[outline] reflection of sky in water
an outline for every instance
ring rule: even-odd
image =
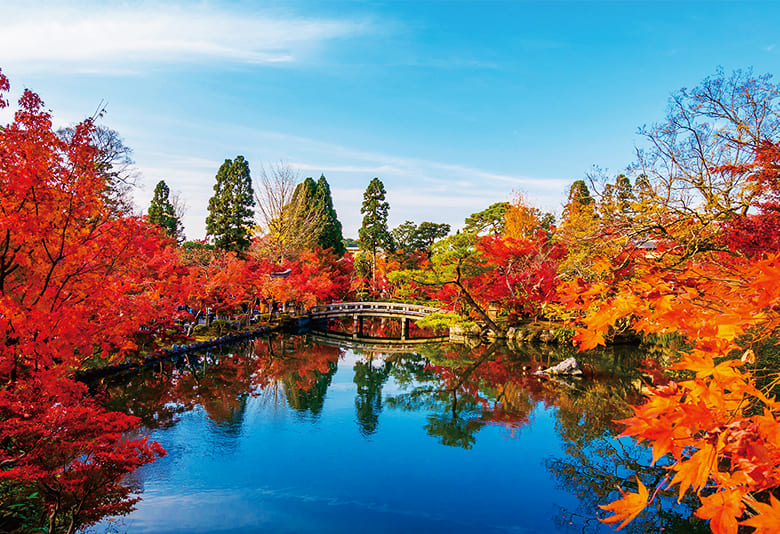
[[[442,446],[437,437],[426,434],[430,407],[411,412],[382,405],[375,431],[366,437],[357,419],[354,363],[361,359],[347,350],[329,388],[319,417],[300,417],[282,401],[285,395],[249,397],[243,410],[228,424],[215,424],[201,408],[183,414],[174,427],[155,431],[151,435],[167,449],[168,455],[137,473],[145,488],[136,512],[115,522],[104,522],[95,529],[98,533],[110,529],[131,533],[334,532],[545,532],[557,530],[553,520],[559,507],[576,508],[576,497],[559,489],[544,464],[545,457],[563,454],[552,411],[537,403],[531,415],[531,424],[510,437],[506,428],[490,425],[481,428],[471,449]],[[390,377],[382,386],[382,396],[401,394],[408,389],[399,387]]]

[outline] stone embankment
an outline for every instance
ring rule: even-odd
[[[455,325],[450,328],[450,341],[458,343],[469,343],[473,340],[477,340],[484,336],[490,339],[501,338],[506,340],[507,344],[522,342],[533,342],[550,343],[571,344],[572,331],[562,325],[530,323],[508,327],[500,336],[477,324],[466,327]]]
[[[151,366],[162,361],[189,353],[263,336],[281,330],[284,325],[275,324],[235,333],[207,340],[197,341],[183,345],[174,345],[170,348],[160,349],[136,362],[129,362],[102,367],[77,371],[76,379],[84,382],[88,382],[122,372],[135,370]]]

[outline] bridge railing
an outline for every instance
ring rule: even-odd
[[[441,311],[440,309],[432,307],[419,305],[388,302],[344,302],[312,307],[309,313],[314,317],[359,314],[379,313],[415,316],[421,317]]]

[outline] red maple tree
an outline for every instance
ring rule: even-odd
[[[122,359],[133,352],[138,331],[160,328],[179,296],[180,265],[175,252],[158,230],[137,219],[112,212],[106,201],[107,183],[96,162],[97,150],[90,142],[93,120],[78,124],[69,140],[62,139],[53,131],[51,116],[36,93],[25,90],[12,123],[0,129],[0,361],[0,477],[4,482],[3,506],[12,504],[21,494],[37,494],[39,519],[49,531],[71,532],[93,522],[106,513],[121,513],[130,509],[129,490],[121,485],[122,476],[164,452],[158,445],[142,439],[126,439],[125,433],[137,427],[137,418],[107,411],[87,396],[86,388],[73,380],[74,372],[95,363]],[[10,88],[8,80],[0,71],[0,96]],[[7,100],[0,97],[0,107],[7,107]]]

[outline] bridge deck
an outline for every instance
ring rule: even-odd
[[[357,316],[397,317],[420,318],[441,311],[437,308],[410,304],[387,302],[345,302],[313,307],[309,313],[310,317],[315,318],[322,318],[344,316]]]

